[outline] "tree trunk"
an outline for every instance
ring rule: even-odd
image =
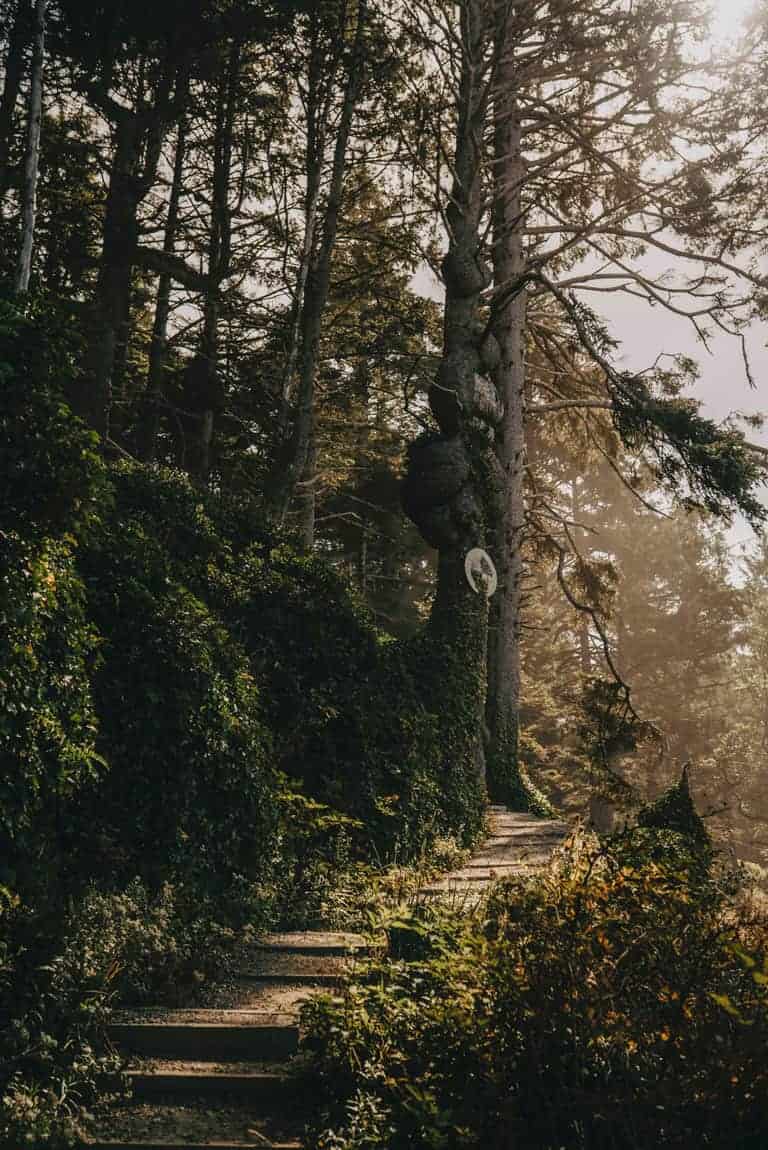
[[[485,546],[500,511],[501,474],[493,447],[496,427],[503,413],[488,372],[498,353],[493,334],[486,335],[479,314],[481,295],[491,279],[482,256],[481,225],[484,201],[484,135],[487,117],[488,21],[485,0],[463,0],[460,8],[461,64],[453,186],[446,213],[449,229],[449,248],[443,263],[445,287],[443,354],[438,376],[429,393],[430,404],[441,432],[424,435],[411,447],[403,497],[404,508],[429,543],[439,549],[438,584],[428,630],[435,654],[433,704],[445,718],[447,746],[472,766],[482,790],[485,776],[483,725],[486,679],[488,611],[486,598],[471,589],[463,565],[468,549]]]
[[[206,367],[207,383],[203,390],[206,401],[200,412],[199,436],[192,470],[199,481],[205,483],[209,477],[216,411],[220,405],[221,389],[219,378],[219,328],[221,313],[221,285],[229,273],[231,265],[231,212],[229,202],[234,128],[241,63],[241,44],[236,41],[231,44],[226,70],[222,69],[218,87],[214,144],[213,189],[208,254],[208,274],[203,306],[203,325],[200,348],[200,360]]]
[[[163,381],[167,351],[167,332],[171,301],[172,277],[169,271],[163,271],[159,278],[150,349],[143,425],[141,431],[140,458],[149,463],[156,461],[163,395]],[[178,227],[186,147],[186,121],[182,118],[179,125],[175,151],[173,176],[164,234],[163,254],[174,255],[176,234]]]
[[[102,246],[87,367],[88,392],[73,397],[73,406],[104,439],[109,438],[114,368],[118,341],[130,313],[131,287],[139,236],[138,210],[142,202],[154,183],[164,135],[171,122],[170,108],[173,85],[180,73],[174,45],[169,45],[167,58],[151,105],[129,110],[110,104],[109,114],[116,117],[115,144],[102,231]]]
[[[363,44],[367,21],[367,0],[358,0],[355,34],[334,149],[328,196],[317,254],[308,267],[300,324],[297,397],[292,429],[279,450],[275,466],[267,482],[266,499],[270,513],[278,522],[282,522],[294,497],[297,485],[306,470],[314,420],[314,393],[322,325],[330,288],[331,269],[339,222],[350,137],[362,79],[363,65]]]
[[[8,41],[8,50],[5,63],[3,89],[0,98],[0,203],[11,181],[10,159],[11,141],[15,109],[17,104],[24,70],[24,56],[26,47],[30,37],[31,21],[31,14],[28,0],[18,0],[14,19],[9,32]]]
[[[492,374],[503,409],[503,418],[497,433],[496,448],[503,475],[502,511],[496,525],[494,546],[499,578],[499,587],[489,645],[489,686],[487,707],[489,786],[493,795],[519,809],[530,810],[542,807],[520,765],[519,736],[521,690],[520,628],[525,518],[524,484],[526,457],[525,399],[526,263],[521,195],[525,173],[516,86],[517,82],[512,18],[514,10],[506,0],[496,0],[494,16],[494,43],[496,62],[493,91],[494,140],[493,242],[494,300],[490,324],[499,350]]]
[[[323,59],[319,30],[319,12],[316,6],[311,12],[310,37],[310,51],[307,86],[306,107],[307,137],[305,159],[307,181],[304,202],[304,230],[295,290],[293,315],[282,385],[280,421],[281,432],[285,435],[288,425],[302,332],[302,317],[310,267],[315,255],[317,219],[319,206],[323,163],[328,124],[328,106],[319,98]]]
[[[36,218],[42,115],[42,99],[45,52],[45,21],[47,0],[36,0],[34,16],[34,33],[29,105],[29,116],[22,200],[22,240],[15,284],[17,294],[22,295],[28,292],[31,270]]]
[[[593,670],[588,617],[583,612],[579,612],[577,620],[579,648],[579,665],[582,676],[586,679],[590,677]],[[582,509],[579,494],[578,478],[575,474],[571,482],[571,517],[575,525],[581,521]],[[573,527],[575,537],[581,536],[581,542],[579,548],[585,558],[589,557],[588,533],[580,531],[578,527]]]
[[[313,418],[313,424],[310,434],[305,467],[297,492],[299,509],[299,534],[302,551],[308,554],[313,550],[315,539],[316,515],[317,454],[317,443],[315,422]]]
[[[102,232],[102,249],[96,291],[92,332],[87,360],[88,392],[75,398],[75,408],[103,438],[109,437],[112,393],[112,379],[118,334],[130,306],[131,276],[138,236],[137,210],[142,197],[138,187],[138,170],[141,147],[141,131],[138,116],[130,111],[119,119],[116,130],[116,144],[112,164]]]

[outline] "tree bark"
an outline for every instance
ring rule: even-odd
[[[32,23],[28,0],[18,0],[14,19],[9,31],[8,48],[5,64],[3,89],[0,98],[0,201],[2,201],[11,179],[10,158],[11,142],[15,109],[17,104],[24,70],[24,54],[29,41]]]
[[[164,135],[173,119],[184,112],[180,106],[172,106],[171,96],[174,83],[179,77],[179,62],[176,56],[176,45],[170,45],[152,104],[128,109],[106,99],[104,112],[115,120],[115,143],[102,232],[102,245],[87,366],[88,391],[72,397],[73,406],[104,439],[109,438],[112,398],[112,386],[119,335],[130,311],[132,273],[136,262],[139,236],[138,210],[155,180]]]
[[[22,198],[22,239],[15,284],[17,294],[22,295],[28,292],[30,279],[36,220],[42,114],[43,77],[45,57],[45,23],[47,0],[36,0],[34,14],[33,51],[30,85],[29,114]]]
[[[317,498],[316,494],[317,474],[317,445],[315,421],[314,417],[309,438],[305,467],[300,482],[297,486],[297,501],[299,508],[299,535],[302,551],[308,554],[313,550],[315,538]]]
[[[486,704],[490,793],[495,797],[523,810],[543,809],[543,803],[533,791],[520,762],[519,741],[521,694],[521,655],[520,650],[523,550],[526,516],[524,485],[526,460],[525,382],[526,293],[525,282],[527,263],[524,245],[522,192],[525,174],[520,117],[517,100],[517,76],[513,22],[514,8],[507,0],[494,0],[494,22],[493,147],[494,151],[493,208],[492,212],[494,296],[490,321],[498,352],[492,375],[503,407],[503,418],[497,431],[496,448],[503,477],[501,512],[495,525],[494,551],[500,580],[489,643],[489,687]]]
[[[219,364],[219,327],[221,312],[221,286],[231,268],[231,212],[229,203],[234,127],[241,62],[242,46],[235,40],[230,47],[226,68],[222,67],[218,86],[214,143],[213,190],[209,239],[207,289],[204,296],[200,359],[206,369],[208,385],[204,388],[205,404],[201,410],[197,449],[193,462],[193,471],[200,482],[205,483],[209,477],[216,411],[220,403]]]
[[[152,463],[156,460],[161,418],[161,405],[163,398],[163,382],[167,353],[167,334],[173,278],[169,270],[163,270],[159,278],[150,349],[144,414],[141,431],[140,456],[145,462]],[[183,117],[179,124],[174,159],[173,175],[163,241],[163,255],[173,257],[178,226],[186,147],[186,123]]]
[[[87,364],[88,391],[76,398],[75,408],[105,440],[109,435],[112,393],[112,377],[119,331],[130,305],[131,274],[138,237],[137,209],[142,197],[137,174],[141,145],[140,120],[134,112],[128,112],[118,120],[102,234],[102,249],[97,280],[92,332],[90,337]]]
[[[458,99],[454,179],[446,214],[449,230],[449,248],[443,263],[445,295],[442,361],[428,398],[440,432],[423,436],[411,448],[403,498],[405,509],[430,544],[439,550],[437,591],[428,628],[444,674],[446,716],[453,708],[453,742],[462,741],[482,785],[485,774],[483,727],[486,680],[488,610],[486,598],[472,590],[465,576],[464,561],[468,549],[485,546],[500,511],[501,476],[494,450],[495,429],[503,414],[489,372],[498,352],[493,334],[486,334],[480,316],[481,294],[491,281],[482,253],[481,224],[484,206],[484,137],[487,115],[488,7],[484,0],[463,0],[459,10],[462,59]]]
[[[526,270],[520,214],[520,192],[523,176],[520,125],[514,98],[514,61],[504,31],[505,19],[501,29],[497,28],[497,40],[503,35],[494,95],[494,174],[493,259],[495,290],[504,302],[494,308],[492,326],[501,353],[494,374],[497,391],[504,405],[504,416],[497,436],[497,449],[504,477],[503,511],[498,524],[494,546],[499,578],[499,589],[489,651],[489,690],[486,713],[493,783],[503,789],[508,775],[514,775],[517,770],[521,679],[520,654],[520,600],[523,574],[522,545],[525,524],[524,485],[525,449],[525,418],[524,414],[526,297],[519,285]],[[504,18],[508,7],[506,0],[499,0]]]
[[[305,156],[307,182],[304,200],[304,231],[296,282],[292,323],[283,379],[280,420],[281,431],[285,433],[288,425],[298,357],[301,344],[302,316],[310,266],[315,253],[317,220],[320,197],[322,170],[328,124],[328,104],[320,100],[319,91],[323,59],[319,31],[319,10],[314,6],[310,16],[310,53],[308,71],[306,104],[307,138]]]
[[[586,679],[592,674],[593,668],[588,617],[581,611],[577,619],[579,650],[579,665],[582,676]],[[571,480],[571,517],[575,525],[580,522],[582,514],[582,508],[579,496],[579,488],[576,474]],[[589,558],[589,547],[587,534],[574,527],[574,532],[581,537],[579,549],[585,557]]]

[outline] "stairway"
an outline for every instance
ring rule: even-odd
[[[420,888],[419,895],[424,902],[435,898],[470,908],[478,903],[497,879],[516,877],[524,878],[544,869],[549,863],[554,851],[561,846],[570,833],[569,825],[559,820],[543,820],[533,815],[510,811],[502,806],[492,806],[489,810],[490,832],[470,861],[460,868]]]
[[[355,955],[365,952],[367,944],[361,936],[343,933],[300,932],[268,935],[243,958],[233,993],[234,1001],[222,1009],[170,1010],[155,1008],[117,1014],[109,1031],[114,1044],[129,1057],[128,1075],[133,1088],[133,1100],[112,1109],[87,1143],[91,1150],[293,1150],[301,1146],[302,1100],[297,1097],[289,1065],[299,1046],[298,1016],[301,1003],[317,989],[340,984]],[[472,859],[462,867],[420,889],[417,899],[450,901],[469,908],[477,904],[498,878],[530,875],[544,868],[570,831],[566,823],[513,812],[498,806],[489,808],[489,834]]]
[[[289,1064],[299,1045],[298,1015],[301,1003],[317,988],[340,984],[355,954],[365,950],[365,941],[358,935],[304,932],[267,936],[245,956],[233,992],[237,1005],[223,1009],[148,1009],[117,1013],[110,1027],[110,1038],[128,1059],[128,1075],[132,1088],[132,1101],[115,1107],[91,1132],[87,1145],[93,1150],[244,1150],[296,1150],[303,1125],[301,1101],[295,1095]]]

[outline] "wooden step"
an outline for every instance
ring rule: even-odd
[[[271,1108],[283,1107],[289,1103],[294,1081],[289,1075],[277,1071],[243,1067],[237,1064],[225,1064],[198,1062],[174,1062],[169,1066],[157,1065],[128,1070],[128,1077],[135,1098],[140,1100],[162,1096],[185,1097],[207,1096],[245,1099],[251,1102],[268,1103]]]
[[[472,876],[450,877],[436,881],[425,886],[418,891],[419,895],[428,897],[441,896],[453,896],[460,905],[465,897],[471,903],[476,899],[481,898],[490,891],[496,880],[511,878],[529,878],[534,876],[537,868],[529,867],[521,867],[514,870],[511,869],[502,874],[496,874],[489,877],[480,873]]]
[[[134,1021],[109,1025],[108,1033],[113,1043],[123,1050],[144,1056],[193,1060],[233,1060],[251,1059],[273,1061],[291,1057],[298,1049],[299,1031],[295,1015],[268,1016],[242,1011],[227,1012],[235,1017],[230,1021],[208,1021],[205,1016],[219,1019],[222,1012],[199,1011],[199,1020],[175,1023],[171,1020],[159,1022]]]
[[[106,1140],[86,1141],[83,1145],[90,1150],[301,1150],[301,1141],[297,1139],[288,1141],[283,1140],[275,1141],[267,1139],[256,1141],[217,1141],[196,1142],[184,1141],[120,1141]]]
[[[545,855],[518,860],[514,862],[485,864],[480,865],[473,863],[449,876],[445,881],[458,882],[492,882],[497,879],[520,873],[526,873],[532,870],[546,867],[551,856]]]
[[[524,820],[521,816],[495,815],[490,820],[490,827],[494,832],[502,831],[509,833],[548,834],[566,834],[570,833],[570,827],[565,823],[558,820],[541,820],[530,817]]]
[[[277,953],[252,954],[249,962],[238,971],[238,978],[264,985],[283,986],[302,985],[318,987],[323,986],[336,986],[343,982],[349,969],[350,961],[345,958],[287,952]]]
[[[303,1117],[271,1117],[264,1112],[266,1108],[235,1102],[220,1102],[206,1098],[199,1101],[170,1102],[164,1101],[121,1103],[90,1119],[85,1144],[91,1150],[209,1150],[256,1150],[297,1150],[300,1146]]]
[[[370,949],[370,945],[363,935],[347,932],[288,932],[267,934],[258,939],[255,945],[257,951],[268,953],[339,957],[363,953]]]
[[[519,843],[504,839],[485,842],[478,848],[478,852],[467,865],[471,865],[481,859],[494,860],[487,865],[492,865],[495,860],[508,861],[511,856],[524,857],[529,854],[535,853],[551,855],[562,844],[563,840],[559,838],[550,841],[532,840]]]

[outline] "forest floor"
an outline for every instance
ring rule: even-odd
[[[240,953],[237,977],[211,989],[207,1006],[188,1009],[148,1008],[116,1012],[110,1030],[112,1042],[126,1055],[132,1099],[107,1107],[94,1120],[86,1143],[93,1150],[247,1150],[293,1150],[301,1146],[305,1107],[292,1075],[292,1063],[300,1048],[300,1009],[303,1002],[316,992],[337,989],[354,973],[356,959],[381,945],[379,940],[345,932],[299,931],[267,936]],[[466,863],[417,889],[413,902],[439,900],[473,910],[498,878],[523,877],[545,867],[570,830],[565,823],[492,807],[489,813],[489,834]]]

